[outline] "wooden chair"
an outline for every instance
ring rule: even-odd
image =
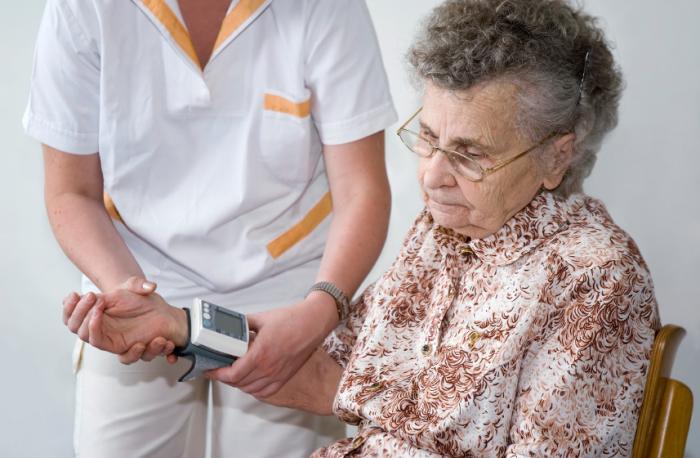
[[[683,457],[692,413],[692,392],[685,384],[670,378],[671,370],[677,349],[685,333],[683,328],[673,325],[665,325],[658,333],[654,341],[643,401],[638,422],[633,448],[633,458],[640,458]]]

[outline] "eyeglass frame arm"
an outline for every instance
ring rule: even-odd
[[[444,153],[454,154],[472,162],[481,169],[481,177],[476,181],[480,181],[485,177],[497,171],[513,162],[523,156],[531,152],[556,136],[558,132],[554,132],[526,150],[510,158],[498,162],[492,167],[485,169],[477,162],[473,159],[466,156],[456,151],[446,150],[429,142],[426,143],[433,149],[428,157],[432,157],[437,150],[442,151]],[[405,127],[422,111],[423,107],[421,106],[397,129],[396,133],[399,138],[402,131],[407,131],[421,138],[421,134],[412,131]]]

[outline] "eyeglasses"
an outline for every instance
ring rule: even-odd
[[[477,182],[487,176],[508,165],[521,157],[526,155],[556,136],[556,132],[549,135],[539,142],[528,149],[508,159],[503,160],[488,168],[482,167],[476,159],[458,151],[446,150],[434,145],[424,136],[409,129],[407,127],[416,117],[421,112],[422,106],[397,130],[397,134],[406,147],[411,151],[421,157],[428,158],[432,157],[436,151],[440,151],[446,156],[454,171],[469,180]]]

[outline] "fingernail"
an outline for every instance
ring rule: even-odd
[[[155,284],[151,282],[147,281],[143,283],[142,288],[145,290],[152,290],[155,288]]]

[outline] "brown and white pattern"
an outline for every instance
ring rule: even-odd
[[[356,302],[351,317],[330,335],[324,346],[345,369],[333,407],[337,417],[359,427],[358,436],[333,443],[313,454],[318,457],[370,456],[432,457],[436,456],[517,457],[630,456],[650,351],[659,322],[652,282],[647,268],[633,240],[615,225],[601,203],[580,193],[565,200],[543,192],[492,236],[472,242],[447,229],[436,226],[426,210],[416,220],[394,265]]]

